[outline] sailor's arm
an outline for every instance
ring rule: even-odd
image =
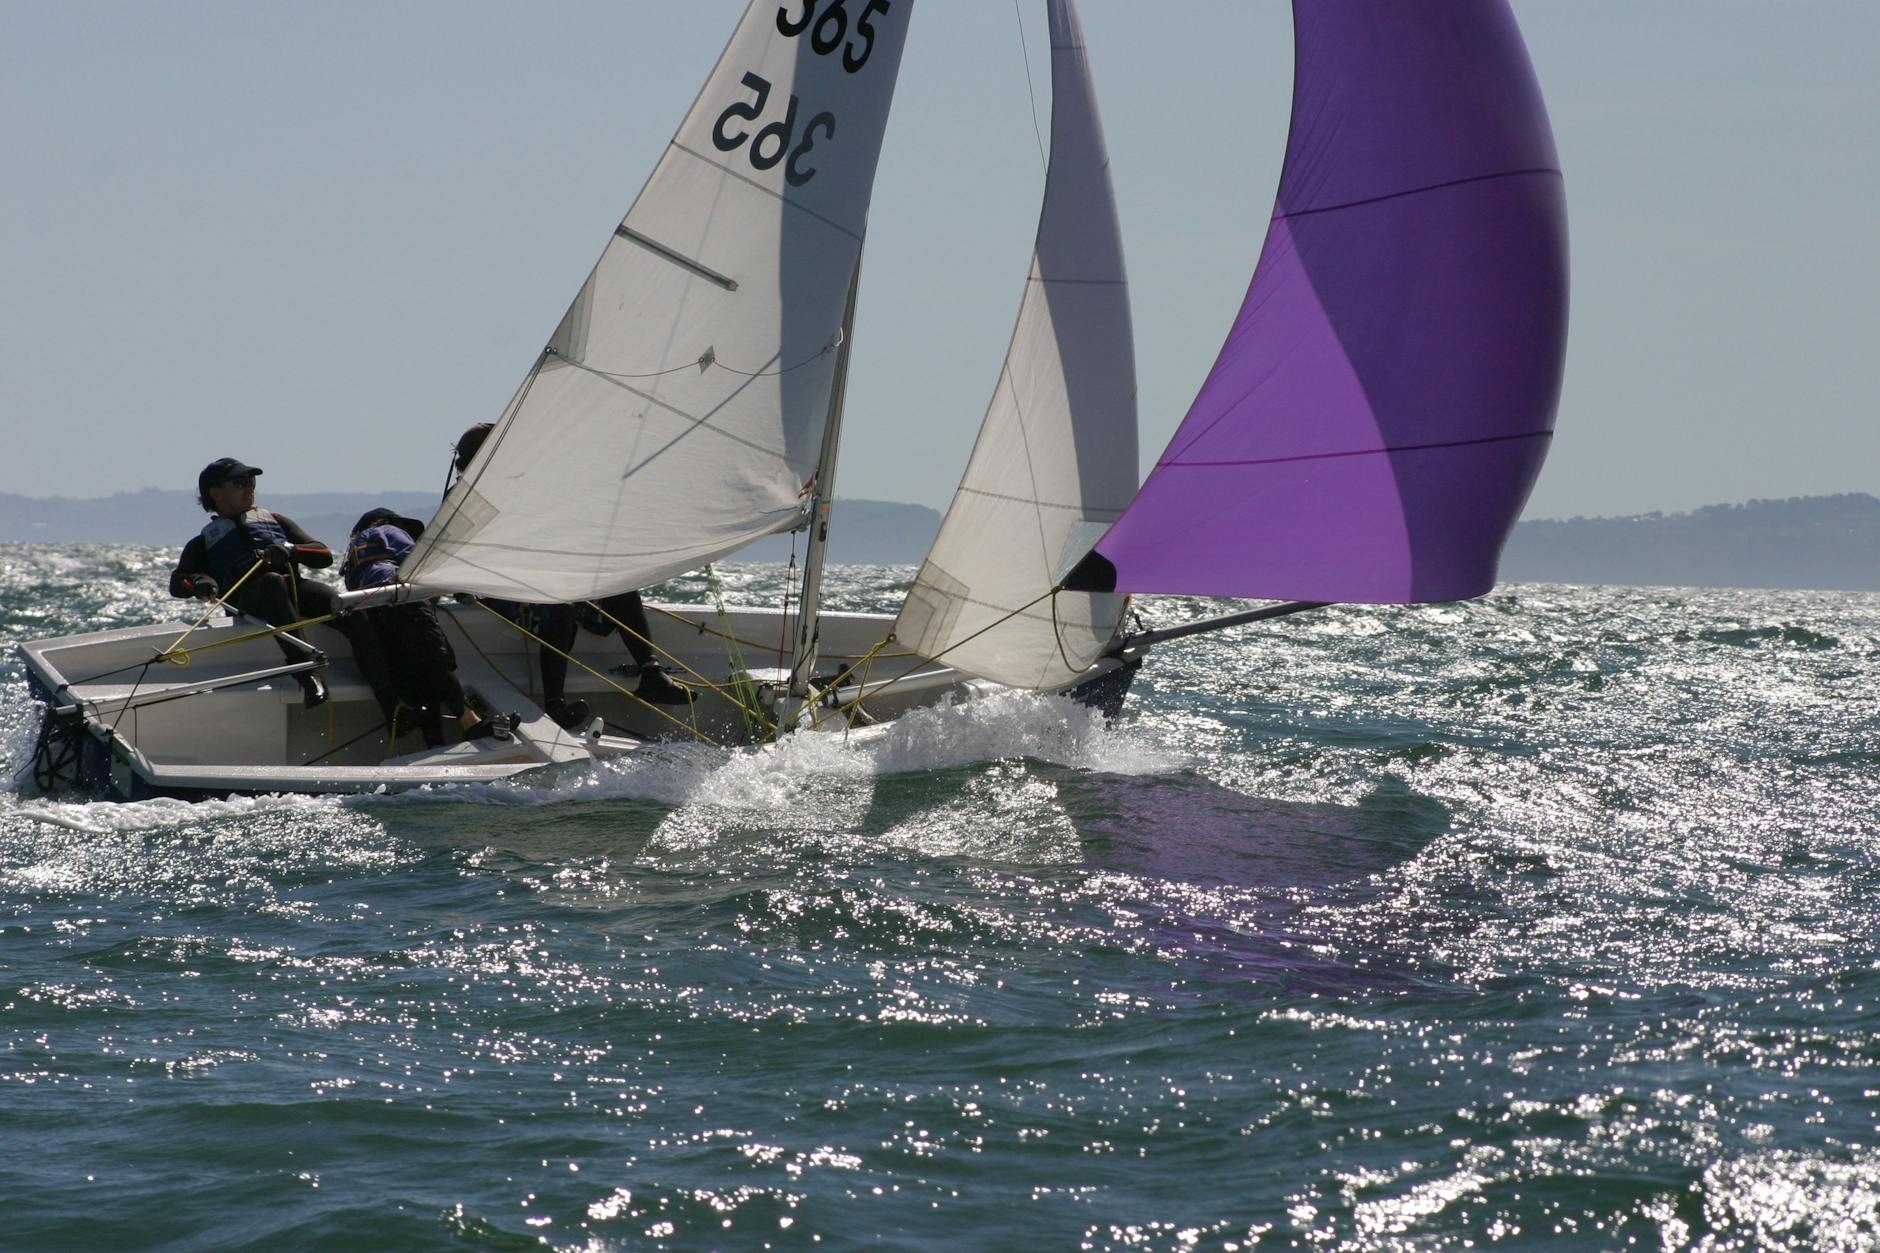
[[[314,538],[303,528],[286,516],[276,513],[274,517],[288,537],[289,557],[293,563],[312,569],[324,569],[333,565],[334,557],[328,546]]]
[[[218,582],[209,572],[205,545],[201,537],[197,536],[188,541],[170,575],[169,590],[172,597],[213,599],[221,593]]]

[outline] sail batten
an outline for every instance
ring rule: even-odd
[[[1278,194],[1249,290],[1209,376],[1132,505],[1066,580],[1066,587],[1321,602],[1407,602],[1467,598],[1493,587],[1498,557],[1549,447],[1564,366],[1567,296],[1565,187],[1540,91],[1506,0],[1294,0],[1295,68],[1292,124]]]
[[[622,224],[616,228],[616,235],[639,245],[688,271],[729,291],[736,291],[738,286],[735,280],[723,275],[671,248]]]

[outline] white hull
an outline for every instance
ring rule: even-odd
[[[630,659],[617,636],[578,635],[565,695],[586,701],[603,726],[599,736],[561,728],[543,712],[534,646],[511,625],[478,606],[444,603],[437,608],[458,659],[458,676],[474,704],[519,716],[512,740],[483,739],[426,750],[414,727],[401,727],[395,744],[342,636],[315,627],[308,642],[327,651],[328,703],[308,710],[275,642],[265,638],[205,649],[255,632],[259,624],[247,618],[215,620],[189,636],[190,664],[148,663],[183,632],[183,623],[164,624],[35,641],[21,646],[35,696],[47,702],[51,742],[42,746],[41,770],[107,799],[276,793],[363,793],[506,779],[533,770],[629,753],[659,739],[745,745],[758,739],[740,706],[725,693],[700,687],[693,708],[645,705],[629,695],[636,680],[607,673]],[[820,677],[825,681],[859,661],[834,696],[848,702],[866,687],[862,707],[874,721],[887,721],[913,708],[988,694],[999,688],[888,645],[864,663],[894,624],[889,614],[824,614],[821,620]],[[671,672],[683,681],[725,684],[735,669],[723,634],[739,640],[745,667],[760,681],[788,662],[789,623],[780,612],[741,608],[720,616],[700,606],[651,606],[655,643],[674,659]],[[838,709],[817,708],[798,718],[799,731],[846,732],[851,719]],[[1094,673],[1118,703],[1135,664],[1111,659]]]

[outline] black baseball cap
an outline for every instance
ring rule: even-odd
[[[260,475],[263,471],[234,458],[224,457],[211,462],[200,472],[198,482],[199,494],[206,494],[211,487],[236,478]]]
[[[352,525],[351,534],[356,535],[360,532],[377,525],[390,525],[402,529],[415,540],[421,537],[425,528],[424,523],[412,518],[400,515],[388,508],[380,507],[366,512]]]

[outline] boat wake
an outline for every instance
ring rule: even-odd
[[[840,819],[832,800],[846,790],[865,794],[876,777],[920,773],[1023,758],[1083,771],[1132,775],[1168,773],[1185,763],[1137,732],[1107,725],[1101,714],[1064,697],[1007,690],[975,701],[916,709],[887,725],[848,735],[838,732],[802,734],[755,749],[725,749],[701,744],[663,743],[624,757],[496,783],[451,785],[386,796],[352,798],[352,803],[372,805],[458,801],[535,805],[604,800],[646,800],[675,809],[694,807],[723,813],[783,814],[798,810]]]

